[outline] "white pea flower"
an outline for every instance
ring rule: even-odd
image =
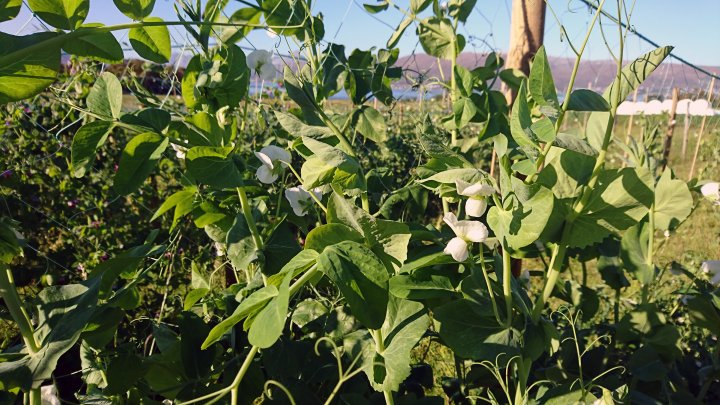
[[[60,405],[61,402],[58,396],[58,391],[54,385],[47,385],[41,387],[41,405]]]
[[[173,149],[176,153],[176,157],[179,159],[185,159],[187,150],[187,148],[182,146],[171,143],[172,150]]]
[[[320,188],[315,188],[309,192],[301,186],[285,189],[285,196],[296,215],[301,217],[305,215],[313,203],[313,198],[310,193],[312,193],[319,200],[322,196],[322,192]]]
[[[488,236],[488,230],[485,225],[478,221],[463,220],[459,221],[454,213],[446,213],[443,218],[444,222],[448,224],[457,237],[452,238],[444,250],[444,253],[449,254],[458,262],[464,262],[468,257],[468,243],[478,242],[482,242],[486,240]]]
[[[716,182],[710,182],[705,184],[701,188],[701,192],[704,196],[710,200],[716,205],[720,205],[720,183]]]
[[[272,62],[272,53],[264,50],[256,50],[247,55],[247,64],[250,69],[254,71],[264,80],[271,80],[275,78],[276,70]]]
[[[214,246],[216,250],[216,256],[218,257],[222,257],[226,255],[226,252],[225,245],[215,241]]]
[[[225,106],[221,108],[216,112],[216,117],[219,124],[224,127],[225,126],[230,122],[230,118],[228,117],[229,107],[230,106]]]
[[[447,10],[448,8],[448,3],[449,2],[446,1],[442,2],[440,6],[442,10]]]
[[[467,215],[473,217],[479,217],[483,215],[487,208],[487,203],[486,198],[495,192],[494,188],[490,185],[479,183],[472,184],[458,178],[455,182],[458,194],[469,197],[466,203],[465,208]]]
[[[266,184],[271,184],[276,180],[283,171],[283,167],[288,165],[286,162],[291,162],[291,154],[284,149],[274,145],[269,145],[261,149],[260,152],[255,152],[256,157],[262,162],[261,166],[257,169],[256,174],[259,181]]]
[[[711,280],[710,280],[713,285],[717,285],[720,284],[720,260],[710,260],[703,262],[701,266],[701,270],[705,273],[711,275]]]

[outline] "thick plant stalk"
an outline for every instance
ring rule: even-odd
[[[382,335],[382,331],[380,329],[370,331],[372,336],[375,343],[376,353],[382,355],[385,350],[384,339]],[[384,390],[383,393],[386,405],[394,405],[394,400],[392,395],[392,391],[388,390]]]
[[[25,310],[16,288],[10,268],[3,264],[0,264],[0,297],[5,303],[11,316],[18,326],[20,333],[29,353],[33,354],[37,353],[40,349],[39,345],[35,338],[34,331],[29,315]]]
[[[505,322],[508,327],[512,324],[513,310],[513,303],[511,283],[512,277],[513,277],[512,272],[511,259],[507,249],[503,248],[502,250],[503,258],[503,292],[506,308],[506,322]]]
[[[256,225],[248,199],[247,195],[243,187],[238,187],[237,190],[240,201],[243,214],[257,249],[262,250],[264,246],[263,242]]]
[[[616,99],[611,101],[611,109],[601,149],[598,154],[589,182],[583,189],[579,200],[576,200],[564,226],[562,236],[560,242],[554,246],[545,284],[542,294],[538,296],[533,307],[531,318],[534,323],[538,321],[545,304],[549,298],[559,277],[564,262],[569,241],[570,232],[575,221],[580,215],[589,201],[593,190],[597,184],[599,176],[604,166],[608,149],[612,135],[613,128],[618,106],[622,100]],[[617,60],[617,70],[616,77],[621,79],[624,47],[622,35],[622,27],[618,25],[620,32],[619,56]],[[619,92],[617,92],[617,98],[619,98]]]
[[[595,24],[604,6],[605,0],[602,0],[597,9],[580,47],[576,54],[576,58],[573,67],[565,95],[555,126],[555,132],[558,133],[562,125],[566,113],[568,109],[572,92],[581,60],[583,54]],[[553,145],[552,143],[546,143],[543,148],[536,162],[536,170],[525,179],[525,183],[529,184],[533,182],[543,165],[546,157]]]

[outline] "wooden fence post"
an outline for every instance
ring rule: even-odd
[[[692,179],[694,174],[696,163],[698,156],[701,143],[706,123],[707,116],[703,116],[701,125],[698,136],[690,171],[688,179]],[[710,87],[708,93],[708,102],[712,105],[712,98],[714,87],[715,82],[715,78],[713,77],[710,83]]]
[[[689,111],[690,107],[690,103],[686,103],[686,108],[684,114],[684,121],[683,136],[681,156],[683,161],[685,160],[686,156],[688,140],[689,131],[690,127],[690,113]]]
[[[679,93],[677,88],[673,88],[672,95],[672,105],[670,111],[667,133],[666,134],[664,147],[663,154],[663,170],[666,168],[669,158],[671,147],[674,130],[676,123],[676,111],[679,97]]]

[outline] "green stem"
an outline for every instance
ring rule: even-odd
[[[496,301],[494,292],[492,288],[491,282],[486,268],[483,251],[483,245],[484,244],[480,243],[480,264],[481,268],[486,284],[490,298],[493,311],[495,318],[499,325],[505,325],[500,316]],[[471,259],[470,263],[474,267],[474,260]]]
[[[580,216],[588,202],[597,183],[600,174],[604,166],[609,145],[612,135],[612,130],[618,106],[622,100],[619,100],[620,91],[618,91],[614,100],[609,100],[611,104],[611,109],[608,119],[606,131],[603,139],[602,146],[595,163],[590,180],[582,191],[581,197],[573,203],[573,208],[566,220],[560,242],[553,249],[553,254],[544,289],[543,294],[538,297],[533,308],[532,317],[533,322],[537,322],[547,300],[551,295],[564,261],[570,234],[575,219]],[[617,63],[616,79],[620,80],[622,76],[622,65],[624,46],[622,38],[622,27],[619,25],[620,32],[619,57]]]
[[[558,118],[555,124],[555,133],[558,133],[562,124],[570,102],[572,92],[583,53],[588,42],[592,31],[604,5],[605,0],[602,0],[598,7],[584,38],[583,42],[577,53],[570,79],[566,91],[565,97],[559,113]],[[543,165],[547,155],[554,144],[550,142],[545,144],[536,162],[536,170],[527,177],[525,181],[526,184],[530,184],[536,177]]]
[[[244,187],[238,187],[237,190],[240,201],[243,214],[255,244],[258,250],[262,250],[264,247],[264,245],[256,225],[254,218],[252,214],[252,209],[249,203],[247,195],[245,191]]]
[[[564,259],[566,248],[563,237],[563,241],[553,247],[552,255],[549,265],[543,292],[538,296],[534,305],[531,317],[532,320],[535,324],[539,319],[545,304],[549,298],[558,280]]]
[[[511,286],[512,278],[511,259],[507,249],[504,246],[502,250],[503,262],[503,291],[506,309],[506,323],[508,326],[512,324],[513,310],[513,303],[512,290]]]
[[[379,329],[371,329],[370,332],[375,344],[376,353],[380,355],[384,353],[385,349],[384,340],[383,341],[382,331]],[[391,390],[384,390],[383,392],[385,400],[386,405],[393,405],[394,401]]]
[[[42,400],[41,389],[42,388],[38,387],[36,388],[32,388],[29,393],[29,404],[32,405],[42,405]]]
[[[30,354],[36,354],[40,349],[39,345],[36,340],[33,327],[28,314],[23,306],[17,291],[10,268],[3,264],[0,264],[0,298],[2,298],[11,316],[16,323],[19,329],[23,340]]]
[[[329,127],[339,140],[340,143],[346,151],[350,156],[355,157],[356,154],[352,145],[347,138],[318,105],[317,107],[317,111],[321,119],[325,125]]]
[[[649,220],[648,227],[649,225],[648,238],[648,246],[646,256],[646,265],[654,271],[654,267],[653,258],[654,254],[655,222],[655,214],[654,203],[650,208],[648,214]],[[649,283],[644,283],[642,287],[642,296],[641,294],[642,303],[644,304],[648,303]]]
[[[248,370],[258,352],[259,348],[257,346],[253,346],[250,350],[241,367],[231,385],[231,400],[235,399],[234,400],[233,405],[237,403],[238,390],[241,382]]]
[[[299,278],[289,287],[289,295],[292,297],[299,291],[301,287],[316,275],[319,270],[317,263],[312,266]]]
[[[457,37],[456,33],[457,27],[457,19],[455,19],[453,27],[452,44],[451,44],[453,52],[451,62],[450,82],[451,84],[451,105],[454,105],[457,99],[457,95],[458,91],[456,78],[455,71],[457,64],[458,49],[457,48]],[[457,141],[458,129],[456,128],[451,131],[451,146],[457,146]]]

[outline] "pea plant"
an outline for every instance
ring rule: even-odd
[[[113,192],[133,199],[158,169],[173,170],[177,183],[159,196],[162,202],[146,221],[160,224],[139,245],[119,252],[69,284],[47,286],[34,296],[14,283],[13,266],[24,252],[23,224],[4,217],[0,222],[0,296],[18,334],[15,343],[0,355],[0,401],[38,404],[59,397],[82,403],[252,403],[257,400],[297,403],[444,403],[443,394],[453,403],[614,403],[708,399],[720,369],[717,345],[720,305],[714,280],[700,273],[720,274],[717,263],[709,260],[698,271],[680,266],[661,267],[654,257],[664,242],[658,235],[678,229],[704,200],[693,198],[693,190],[718,202],[717,183],[681,180],[660,164],[650,138],[623,144],[613,133],[617,107],[667,58],[673,47],[660,47],[623,66],[625,30],[618,28],[616,77],[603,94],[573,87],[583,52],[606,4],[601,0],[581,44],[571,44],[576,58],[566,95],[559,98],[544,48],[536,53],[529,76],[503,67],[503,58],[493,53],[484,64],[469,70],[456,62],[466,40],[457,30],[471,15],[475,0],[411,0],[407,9],[387,0],[364,5],[369,13],[398,9],[405,16],[383,49],[345,51],[344,45],[325,42],[323,16],[312,12],[312,0],[239,1],[243,7],[229,14],[227,0],[178,1],[176,22],[152,17],[155,0],[113,0],[114,6],[134,22],[111,26],[86,22],[90,0],[27,0],[30,10],[57,31],[18,36],[0,32],[0,103],[10,103],[51,95],[82,119],[73,137],[68,169],[79,180],[100,166],[96,156],[120,133],[126,141],[111,180]],[[396,107],[392,84],[403,77],[397,43],[411,25],[427,54],[451,61],[451,76],[436,81],[452,95],[449,115],[421,114],[405,132],[421,147],[422,161],[400,181],[388,179],[388,168],[367,150],[388,146],[391,129],[385,113]],[[181,101],[147,91],[139,82],[104,71],[79,98],[74,92],[79,76],[61,69],[61,51],[95,63],[121,63],[125,54],[112,32],[126,30],[135,53],[150,61],[164,64],[172,58],[168,26],[181,26],[198,45],[180,80]],[[244,51],[235,44],[255,29],[272,31],[299,50],[283,61],[280,97],[293,101],[290,109],[252,89],[251,81],[272,82],[277,72],[268,50]],[[179,278],[177,309],[166,300],[144,313],[141,304],[156,275]],[[177,264],[172,258],[184,233],[199,232],[216,253],[214,261],[198,256]],[[688,315],[700,340],[703,357],[687,366],[683,353],[683,331],[675,321],[678,310]],[[78,364],[79,387],[70,393],[58,382],[57,365],[70,357]],[[576,111],[590,114],[584,131],[563,131],[563,120]],[[669,276],[684,280],[683,298],[662,296],[661,287]],[[16,17],[21,1],[0,1],[0,19]],[[328,98],[344,90],[351,106],[340,112]],[[511,107],[496,85],[503,81],[518,91]],[[512,258],[543,271],[512,273]],[[624,151],[624,166],[610,167],[608,155]],[[497,156],[497,176],[491,176],[487,154],[492,149]],[[630,18],[625,3],[617,0],[617,22]],[[125,108],[123,92],[131,93],[140,103]]]

